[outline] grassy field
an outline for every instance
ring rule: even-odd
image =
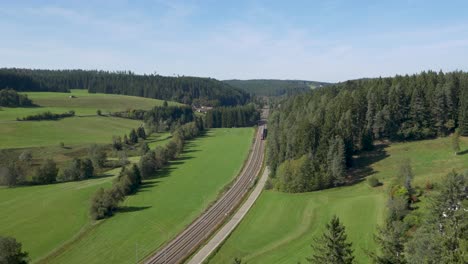
[[[103,114],[107,114],[108,112],[121,111],[129,109],[150,109],[155,106],[159,106],[163,104],[164,100],[153,99],[140,97],[109,94],[90,94],[85,90],[71,90],[71,93],[39,92],[25,92],[28,96],[39,107],[17,108],[9,108],[5,107],[0,110],[0,121],[13,121],[18,117],[22,117],[28,115],[40,113],[46,111],[50,111],[54,113],[61,113],[73,110],[79,116],[96,115],[96,112],[99,108]],[[172,102],[168,102],[169,105],[181,105],[178,103]],[[72,95],[77,98],[69,98]]]
[[[26,121],[22,122],[14,121],[10,123],[0,123],[0,136],[2,139],[0,142],[0,148],[19,148],[45,146],[58,146],[61,141],[66,145],[71,145],[91,143],[111,143],[112,135],[119,135],[128,134],[131,129],[136,128],[141,125],[141,121],[126,119],[109,117],[94,116],[90,117],[77,117],[67,118],[56,121]]]
[[[29,252],[34,261],[49,254],[55,249],[61,248],[43,261],[49,263],[127,263],[135,261],[135,255],[140,259],[154,250],[168,239],[176,234],[204,210],[220,191],[239,171],[246,157],[251,144],[253,131],[250,127],[240,129],[218,129],[210,130],[207,135],[188,143],[186,150],[180,158],[159,174],[157,178],[146,180],[138,193],[127,198],[124,202],[122,211],[111,218],[92,224],[88,216],[89,199],[94,191],[101,186],[109,186],[113,176],[85,181],[50,185],[13,188],[0,188],[0,234],[13,236],[23,243],[24,249]]]
[[[89,230],[91,226],[88,215],[89,202],[90,198],[97,188],[102,187],[106,188],[111,186],[112,179],[120,172],[120,168],[108,171],[96,178],[77,182],[59,183],[50,185],[30,186],[11,188],[0,187],[0,233],[18,238],[34,259],[47,253],[81,231]],[[86,150],[82,145],[67,149],[56,147],[31,148],[35,163],[41,162],[44,157],[38,155],[52,158],[59,164],[69,160],[76,156],[86,155]],[[166,144],[170,139],[170,133],[152,134],[147,140],[152,150],[157,146]],[[129,157],[130,162],[139,162],[139,157]]]
[[[105,114],[110,111],[121,111],[134,108],[141,109],[149,109],[158,105],[162,105],[163,101],[154,99],[120,95],[98,94],[88,94],[86,90],[72,90],[72,93],[32,92],[26,94],[40,107],[22,108],[1,108],[0,113],[0,149],[46,146],[56,146],[61,142],[70,145],[88,143],[110,143],[111,135],[122,135],[141,125],[141,121],[103,116],[97,116],[96,112],[98,108]],[[56,121],[29,121],[17,122],[15,118],[49,111],[56,113],[63,113],[74,109],[77,116]],[[70,94],[77,98],[69,98]],[[177,104],[172,102],[168,104]]]
[[[230,263],[236,257],[240,257],[249,264],[258,263],[306,263],[306,257],[311,254],[310,245],[315,237],[323,232],[324,225],[334,214],[338,215],[346,227],[349,239],[353,242],[357,263],[370,263],[364,250],[374,250],[375,246],[373,240],[376,224],[382,222],[385,214],[385,205],[387,198],[386,185],[376,188],[370,188],[365,181],[352,186],[301,194],[290,194],[273,191],[264,191],[250,212],[209,263]],[[365,155],[356,161],[367,174],[373,174],[386,183],[391,182],[403,158],[410,158],[415,176],[415,185],[423,185],[427,180],[437,182],[452,169],[460,171],[468,168],[468,159],[466,154],[455,156],[451,150],[451,144],[450,137],[416,142],[402,143],[397,143]],[[462,138],[462,150],[468,150],[468,138]]]
[[[204,137],[190,143],[186,151],[179,160],[174,162],[156,178],[145,181],[142,190],[134,196],[130,196],[124,203],[127,212],[118,214],[95,227],[91,231],[71,245],[62,249],[58,254],[46,260],[52,263],[128,263],[145,256],[176,234],[195,218],[216,196],[220,189],[230,181],[238,172],[247,154],[252,139],[252,129],[219,129],[211,131]]]

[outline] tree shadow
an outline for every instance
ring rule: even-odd
[[[457,153],[457,155],[463,155],[468,154],[468,149],[465,150]]]
[[[123,207],[118,207],[116,210],[116,212],[121,213],[128,213],[140,211],[145,210],[151,208],[151,206],[121,206]]]
[[[388,157],[390,157],[385,149],[389,146],[386,144],[380,144],[375,146],[374,145],[374,149],[369,151],[364,151],[360,153],[355,157],[353,157],[353,167],[348,170],[348,173],[350,180],[349,184],[355,184],[363,181],[367,177],[376,173],[377,172],[371,166],[371,165]]]

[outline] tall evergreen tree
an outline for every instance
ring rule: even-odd
[[[354,263],[354,258],[353,254],[352,243],[347,242],[347,237],[346,233],[345,228],[340,222],[339,218],[337,216],[333,216],[330,222],[326,224],[326,231],[322,235],[322,236],[315,240],[313,244],[311,245],[313,249],[313,253],[311,257],[306,259],[311,263],[332,264],[349,264]]]
[[[340,137],[335,137],[332,141],[329,147],[327,158],[327,167],[329,184],[336,186],[343,184],[345,181],[345,157],[344,155],[345,153],[343,141]]]
[[[129,135],[129,140],[130,144],[134,144],[138,143],[138,137],[136,132],[135,129],[132,129]]]

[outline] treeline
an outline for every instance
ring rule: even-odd
[[[118,204],[124,200],[125,196],[136,192],[143,179],[147,179],[155,174],[154,173],[166,166],[170,160],[174,160],[179,156],[183,149],[185,141],[193,138],[201,134],[204,129],[200,118],[195,121],[188,123],[177,128],[172,134],[172,139],[163,147],[159,146],[152,150],[148,150],[140,159],[138,166],[134,164],[131,168],[123,168],[120,174],[116,179],[110,189],[105,190],[101,188],[96,192],[91,201],[90,212],[91,217],[96,220],[112,216],[118,207]]]
[[[168,107],[166,103],[164,106],[157,106],[150,110],[143,110],[133,109],[125,111],[115,112],[109,114],[112,116],[131,119],[144,120],[146,127],[153,132],[160,132],[171,131],[183,124],[191,122],[195,120],[195,116],[193,111],[191,107],[187,106],[169,106]]]
[[[50,120],[56,120],[68,117],[72,117],[75,116],[75,112],[72,110],[66,113],[56,114],[49,111],[33,115],[26,116],[22,118],[18,118],[15,120],[20,121],[31,121]]]
[[[74,70],[53,70],[9,69],[0,69],[0,87],[9,87],[18,91],[46,91],[67,92],[71,89],[86,89],[91,93],[97,93],[120,94],[152,98],[181,102],[185,104],[196,104],[217,106],[218,105],[236,105],[246,103],[249,99],[249,95],[245,92],[220,81],[209,78],[187,77],[168,77],[157,75],[138,75],[131,72],[118,72],[96,71]]]
[[[31,100],[26,96],[28,95],[23,95],[18,93],[14,90],[10,89],[4,89],[0,90],[0,106],[9,107],[21,107],[34,106],[32,100]]]
[[[313,88],[322,86],[329,85],[328,83],[311,81],[297,80],[286,80],[264,79],[256,79],[252,80],[225,80],[224,82],[234,87],[236,87],[256,96],[281,96],[285,95],[289,96],[307,92]]]
[[[177,127],[184,124],[195,121],[195,116],[193,111],[190,106],[158,106],[146,112],[144,119],[146,126],[150,128],[152,131],[159,132],[167,131],[172,130]]]
[[[458,127],[461,135],[468,135],[468,74],[461,72],[444,73],[424,72],[417,75],[349,81],[329,87],[318,88],[306,94],[295,96],[281,102],[269,119],[269,138],[267,147],[268,157],[267,162],[272,172],[271,183],[279,189],[288,192],[301,192],[322,189],[342,184],[346,181],[345,170],[352,165],[352,156],[362,150],[372,149],[374,140],[388,139],[393,140],[415,140],[448,135]]]
[[[3,185],[11,187],[19,185],[30,184],[49,184],[59,182],[75,181],[88,179],[94,176],[96,168],[104,168],[106,165],[107,155],[104,148],[102,146],[92,145],[88,148],[88,155],[82,158],[75,158],[68,163],[65,167],[60,170],[53,159],[46,159],[36,168],[33,167],[33,156],[30,150],[23,151],[18,157],[10,157],[3,161],[3,165],[0,169],[0,185]],[[32,170],[32,176],[31,180],[27,180],[26,174],[30,173]]]
[[[214,108],[208,111],[205,116],[205,124],[207,128],[216,128],[225,127],[229,128],[234,127],[244,127],[256,125],[260,118],[260,113],[253,104],[248,104],[250,105],[231,107],[220,107]]]

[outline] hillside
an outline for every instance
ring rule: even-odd
[[[183,76],[179,77],[170,77],[158,75],[140,75],[129,72],[115,72],[99,71],[77,70],[39,70],[8,68],[0,69],[0,89],[9,88],[19,91],[42,91],[67,92],[73,89],[86,89],[91,93],[100,93],[129,95],[181,102],[186,104],[223,105],[231,105],[244,104],[249,98],[248,94],[223,82],[210,78],[204,78]]]
[[[357,263],[371,263],[366,251],[374,251],[377,247],[374,240],[377,225],[382,224],[386,215],[389,187],[394,179],[402,160],[410,157],[415,177],[414,182],[415,186],[422,187],[428,182],[440,184],[441,178],[453,169],[461,173],[468,168],[468,160],[465,154],[456,156],[451,152],[451,138],[441,138],[437,139],[405,143],[397,143],[364,153],[354,161],[360,169],[360,176],[373,175],[383,182],[383,187],[371,188],[366,181],[350,186],[297,194],[293,194],[270,190],[264,191],[259,199],[243,221],[208,263],[231,263],[235,257],[241,258],[243,263],[307,263],[305,258],[310,256],[312,252],[310,245],[314,242],[314,238],[321,234],[326,223],[334,214],[338,215],[345,225],[349,240],[353,245]],[[468,138],[464,137],[461,143],[461,150],[468,150]],[[416,207],[424,207],[427,196],[421,196],[422,202],[418,203]]]
[[[232,86],[243,90],[250,94],[258,96],[274,96],[289,95],[301,93],[306,92],[313,88],[318,87],[329,85],[329,83],[312,81],[294,80],[287,80],[265,79],[239,80],[233,79],[235,80],[225,80],[224,82]]]

